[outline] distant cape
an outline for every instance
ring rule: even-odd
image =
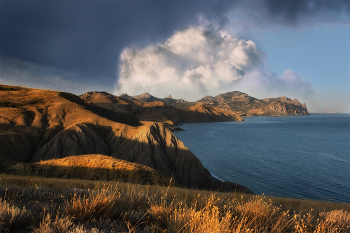
[[[340,113],[338,112],[337,112],[329,110],[326,110],[321,113]]]

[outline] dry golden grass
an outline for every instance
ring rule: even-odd
[[[71,216],[74,221],[81,222],[85,222],[94,219],[113,218],[116,211],[119,206],[117,201],[121,195],[117,190],[99,189],[95,191],[90,191],[86,194],[81,195],[80,193],[71,193],[72,197],[66,200],[65,201],[65,209],[66,215]]]
[[[93,180],[118,181],[132,183],[147,184],[170,185],[170,179],[159,171],[143,165],[119,159],[104,155],[95,154],[73,156],[57,159],[47,160],[35,163],[19,163],[6,169],[7,174],[22,175],[28,175],[41,176],[55,178],[66,178]],[[180,185],[176,182],[172,181],[171,185],[178,186]]]
[[[5,107],[19,108],[25,106],[33,106],[40,105],[44,100],[49,99],[49,100],[53,99],[58,92],[56,91],[51,91],[39,89],[4,85],[0,84],[0,106]]]
[[[73,232],[69,230],[73,224],[69,217],[59,217],[57,214],[55,219],[51,219],[53,218],[49,215],[51,214],[47,214],[37,228],[34,228],[33,232],[36,233],[51,233],[59,232],[64,233]]]
[[[30,211],[27,211],[24,206],[22,209],[20,209],[12,205],[4,200],[0,199],[0,231],[3,232],[7,230],[10,230],[24,228],[28,226],[32,222],[30,216]]]
[[[238,193],[221,193],[172,187],[167,187],[110,182],[102,182],[82,180],[70,180],[0,175],[0,196],[2,203],[0,216],[22,216],[20,217],[1,217],[2,229],[6,230],[14,225],[8,219],[18,223],[22,223],[22,228],[32,232],[40,233],[45,232],[177,232],[304,232],[350,232],[350,216],[349,212],[350,204],[346,203],[336,203],[306,200],[288,199],[250,195],[242,195]],[[31,201],[26,200],[26,196],[30,196]],[[27,222],[28,216],[30,216],[31,221]],[[40,201],[40,205],[32,204]],[[289,206],[293,206],[292,210]]]

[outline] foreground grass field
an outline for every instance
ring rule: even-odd
[[[60,179],[6,175],[0,175],[0,232],[34,232],[38,233],[51,232],[91,232],[95,233],[108,232],[350,232],[350,204],[260,196],[252,195],[242,195],[238,193],[223,193],[195,190],[173,187],[167,187],[100,181]]]

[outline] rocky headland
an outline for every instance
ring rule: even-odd
[[[210,96],[207,96],[198,101],[204,103],[223,109],[232,111],[237,114],[243,116],[286,116],[307,115],[309,114],[305,103],[303,104],[298,101],[299,100],[289,98],[284,96],[275,98],[270,98],[258,99],[241,92],[235,91],[222,94],[218,95],[214,97]]]

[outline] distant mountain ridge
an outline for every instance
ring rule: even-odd
[[[243,119],[232,111],[220,109],[214,106],[211,106],[204,103],[193,103],[187,102],[181,99],[178,100],[174,99],[170,96],[166,98],[162,99],[153,96],[148,93],[146,93],[136,96],[131,97],[126,94],[120,96],[116,96],[103,92],[88,92],[80,96],[80,98],[87,102],[87,103],[106,108],[119,112],[132,112],[139,120],[148,121],[164,122],[171,125],[180,123],[220,121],[242,121]]]
[[[145,102],[160,101],[168,105],[178,108],[186,108],[201,103],[224,110],[229,111],[234,114],[242,116],[255,116],[259,115],[266,116],[282,116],[305,115],[309,114],[305,103],[301,103],[296,99],[292,99],[284,96],[272,98],[257,99],[245,93],[237,91],[233,91],[217,95],[218,96],[206,96],[201,99],[194,102],[189,102],[182,99],[174,99],[170,96],[162,99],[153,96],[148,93],[140,94],[142,95],[132,96],[137,100]]]

